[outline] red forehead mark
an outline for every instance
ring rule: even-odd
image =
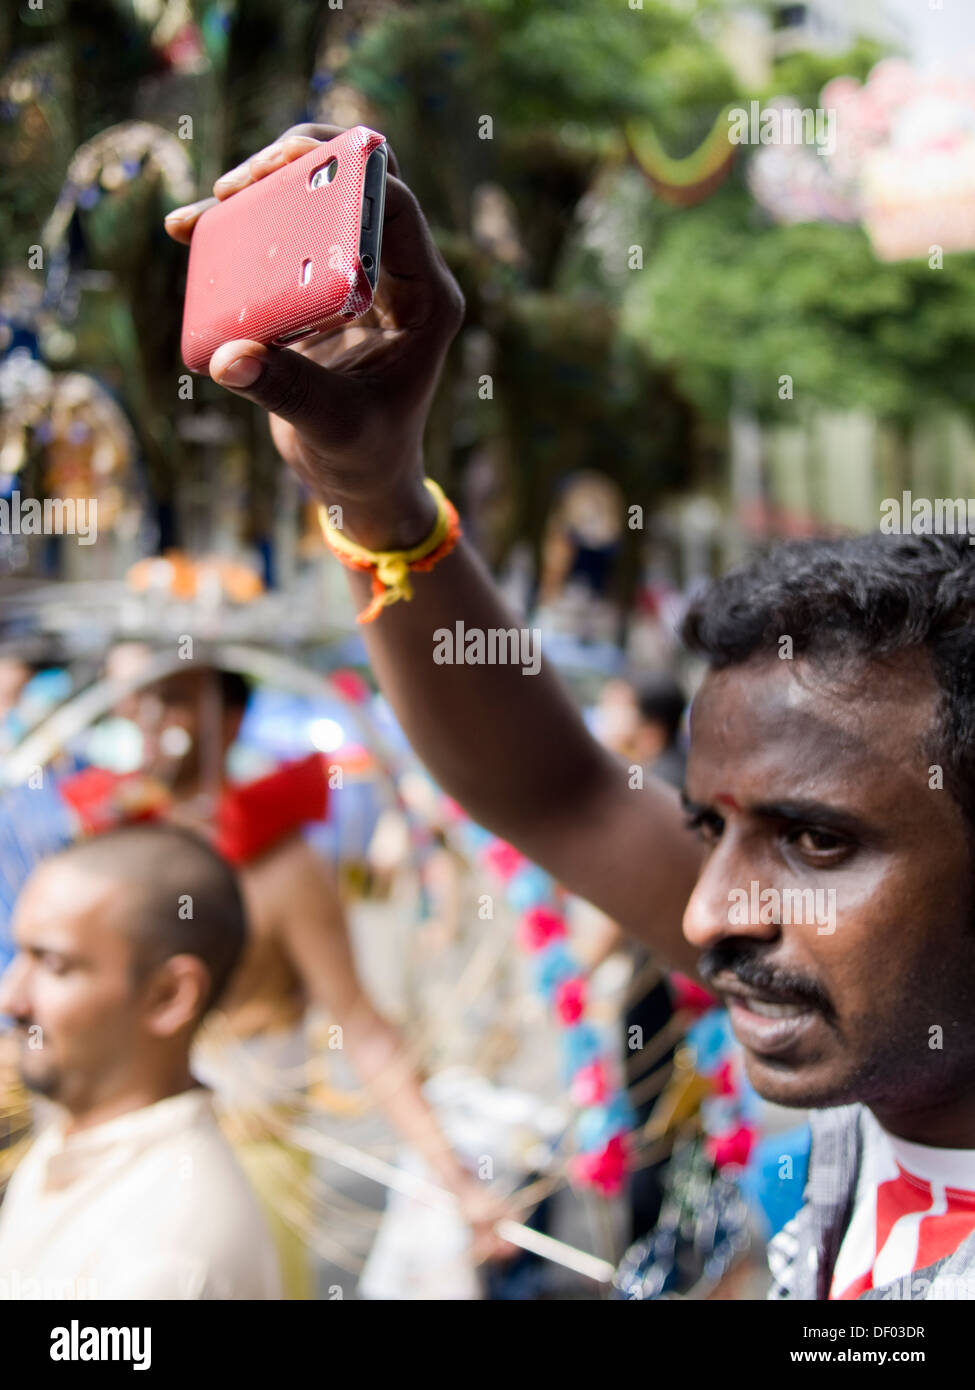
[[[735,811],[740,812],[741,808],[738,802],[731,794],[722,792],[717,794],[715,799],[718,804],[723,805]]]

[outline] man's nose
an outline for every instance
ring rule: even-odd
[[[730,843],[721,842],[711,853],[685,909],[682,926],[684,935],[689,943],[703,951],[712,948],[727,937],[748,937],[764,941],[775,940],[780,932],[779,913],[763,894],[765,886],[755,871]]]
[[[28,1016],[28,1007],[26,993],[27,976],[26,959],[16,955],[0,978],[0,1013],[17,1020]]]

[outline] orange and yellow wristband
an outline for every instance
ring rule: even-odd
[[[344,565],[362,571],[372,570],[372,600],[357,617],[358,624],[375,621],[383,608],[399,600],[412,600],[413,592],[409,577],[410,571],[428,572],[454,548],[462,533],[457,511],[437,483],[426,477],[424,484],[437,502],[438,514],[429,536],[415,547],[402,550],[374,551],[351,540],[330,521],[327,506],[319,506],[319,519],[325,543]]]

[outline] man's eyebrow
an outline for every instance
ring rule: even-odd
[[[852,832],[864,833],[870,828],[863,818],[852,812],[830,804],[810,799],[785,799],[778,801],[745,804],[742,810],[749,815],[794,823],[826,825]],[[721,807],[693,801],[682,789],[681,800],[685,812],[691,816],[711,811],[721,815]]]
[[[29,956],[56,955],[68,960],[80,959],[76,954],[56,944],[50,944],[43,941],[35,941],[29,943],[17,945],[17,949]]]
[[[752,815],[796,823],[827,824],[852,831],[866,829],[866,822],[855,813],[830,804],[813,800],[787,800],[757,803],[746,808]]]

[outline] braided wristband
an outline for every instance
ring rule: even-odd
[[[329,521],[327,506],[319,506],[319,519],[325,543],[344,565],[361,571],[372,570],[372,600],[356,618],[359,624],[374,621],[383,608],[401,599],[409,600],[414,596],[408,575],[411,570],[428,571],[454,548],[463,531],[456,510],[435,481],[425,477],[424,484],[437,501],[438,515],[431,533],[423,542],[407,550],[374,551],[351,540]]]

